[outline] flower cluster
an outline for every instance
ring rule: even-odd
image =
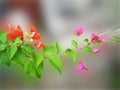
[[[14,26],[10,26],[10,28],[6,36],[8,40],[14,40],[18,37],[25,42],[29,43],[33,43],[33,44],[37,49],[42,48],[46,47],[45,46],[41,41],[40,38],[41,38],[39,33],[37,32],[36,31],[35,25],[34,27],[33,24],[30,28],[30,33],[26,32],[25,33],[19,25],[18,24],[16,29]]]
[[[99,35],[92,33],[91,37],[91,41],[94,43],[100,43],[98,42],[102,43],[100,42],[105,43],[107,39],[104,37],[102,37]]]
[[[91,43],[95,44],[100,43],[106,43],[107,39],[104,37],[102,37],[99,35],[92,33],[91,38]],[[82,61],[81,60],[76,68],[77,71],[83,70],[87,70],[89,69],[85,67]],[[77,28],[74,32],[74,34],[77,36],[81,36],[79,35],[83,34],[83,29],[81,27]],[[93,52],[95,54],[99,53],[101,50],[98,48],[94,48],[90,51]],[[88,49],[87,48],[87,50],[88,50]]]

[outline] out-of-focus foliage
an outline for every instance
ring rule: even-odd
[[[113,36],[113,41],[116,42],[120,42],[120,35],[117,35]]]

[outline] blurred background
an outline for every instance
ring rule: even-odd
[[[29,31],[29,28],[31,25],[35,25],[40,33],[42,37],[43,42],[45,43],[49,43],[54,44],[56,40],[59,41],[63,48],[63,50],[68,47],[72,47],[70,44],[70,40],[73,39],[77,39],[82,40],[87,37],[91,37],[90,36],[92,32],[97,33],[99,34],[118,26],[119,24],[120,13],[119,8],[120,0],[0,0],[0,29],[7,30],[8,30],[8,24],[16,25],[20,24],[24,31]],[[101,45],[101,52],[97,55],[90,55],[84,52],[85,53],[79,52],[78,55],[78,63],[81,59],[89,69],[88,71],[84,71],[78,72],[75,69],[77,62],[76,64],[68,57],[64,57],[63,60],[63,72],[60,76],[57,71],[55,71],[49,63],[45,62],[44,72],[42,77],[41,79],[29,78],[28,80],[24,80],[27,78],[22,78],[19,71],[18,75],[17,76],[14,72],[13,67],[9,68],[4,66],[0,66],[0,88],[6,88],[10,89],[14,88],[25,89],[53,89],[51,90],[55,89],[76,90],[74,89],[83,90],[88,90],[86,89],[96,90],[100,89],[105,90],[118,90],[119,88],[120,82],[120,71],[119,66],[120,62],[119,57],[119,44],[108,42],[107,44]],[[77,38],[77,37],[73,35],[73,30],[79,26],[83,27],[84,33],[80,38]],[[114,34],[118,34],[118,32],[114,32],[116,33],[111,33],[106,36],[110,37]],[[86,43],[80,42],[80,46],[84,45]]]

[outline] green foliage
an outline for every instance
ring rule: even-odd
[[[5,49],[5,45],[0,42],[0,51],[6,50]]]
[[[67,49],[65,52],[67,54],[69,54],[73,51],[71,49]]]
[[[113,36],[113,41],[118,42],[120,42],[120,35],[117,35]]]
[[[56,53],[56,48],[52,45],[47,45],[43,50],[45,55],[52,55]]]
[[[60,44],[57,42],[56,41],[56,45],[57,53],[60,53],[62,49],[61,48]]]
[[[60,57],[59,54],[62,50],[61,46],[57,41],[54,47],[54,45],[48,45],[41,51],[35,52],[35,48],[32,44],[28,44],[24,43],[23,42],[20,38],[16,38],[15,40],[6,40],[6,33],[2,31],[0,31],[0,64],[4,64],[8,65],[13,64],[19,65],[23,68],[25,69],[23,70],[31,76],[40,78],[43,72],[43,60],[49,60],[50,64],[60,73],[62,73],[62,62]],[[66,49],[65,53],[69,55],[70,55],[70,56],[74,62],[75,60],[76,62],[76,50],[74,50],[67,48],[69,49]],[[75,40],[71,40],[71,44],[76,48],[78,48],[78,42]],[[91,47],[87,46],[83,49],[90,53],[92,53],[92,51]],[[84,39],[84,42],[89,42],[88,39]]]
[[[31,72],[31,68],[33,65],[33,61],[32,60],[28,60],[25,64],[24,68],[25,72],[30,73]]]
[[[88,43],[89,42],[88,38],[84,39],[83,41]]]
[[[43,64],[44,60],[48,60],[53,67],[60,73],[62,73],[62,62],[60,56],[62,56],[60,52],[62,51],[61,45],[57,41],[54,47],[54,45],[45,45],[47,46],[43,49],[37,50],[35,48],[32,44],[28,43],[26,44],[24,40],[24,42],[19,38],[14,39],[16,40],[6,40],[6,32],[2,31],[0,31],[0,64],[11,65],[11,64],[20,65],[24,70],[27,73],[31,76],[40,78],[43,73],[43,68],[44,70]],[[91,42],[93,41],[89,41],[89,40],[87,37],[86,39],[82,40],[88,44],[83,47],[79,48],[78,47],[78,41],[74,40],[71,40],[71,44],[77,49],[73,50],[68,48],[68,50],[67,48],[64,54],[66,55],[66,54],[70,56],[74,62],[76,61],[77,57],[77,51],[82,49],[92,54],[93,52],[92,48],[88,45],[95,44]],[[113,38],[115,42],[120,42],[120,35],[114,35]],[[98,43],[99,43],[103,42],[100,40],[95,41]],[[36,50],[36,52],[34,51]]]
[[[51,56],[49,59],[50,62],[52,66],[56,68],[60,74],[62,71],[62,62],[59,56]]]
[[[9,45],[6,47],[6,51],[9,58],[10,59],[14,56],[17,50],[17,47],[14,45]]]
[[[40,78],[41,77],[43,73],[43,68],[44,70],[43,66],[43,62],[41,62],[37,68],[36,71],[37,69],[37,76]]]
[[[91,47],[87,46],[83,48],[85,49],[84,50],[92,54],[93,52]]]
[[[19,64],[23,67],[25,64],[27,60],[26,54],[24,54],[22,50],[20,49],[22,48],[19,48],[12,59],[11,58],[12,63]]]
[[[43,60],[44,59],[42,53],[38,53],[36,57],[36,62],[37,66],[39,66]]]
[[[37,74],[35,66],[33,60],[29,61],[26,62],[24,67],[25,71],[26,72],[32,76],[36,77]]]
[[[76,51],[69,49],[68,49],[64,52],[69,55],[70,55],[73,61],[76,61],[76,56],[77,58],[76,53]]]
[[[23,42],[19,37],[17,38],[16,38],[14,43],[17,45],[19,45],[23,43]]]
[[[1,51],[0,54],[0,64],[10,65],[10,61],[7,54],[5,50],[3,51]]]
[[[29,44],[24,44],[22,40],[19,38],[14,39],[16,40],[9,41],[11,40],[6,40],[6,32],[2,31],[0,31],[0,64],[10,65],[11,64],[18,64],[22,66],[20,67],[23,67],[25,71],[25,72],[30,73],[28,74],[35,77],[39,77],[40,78],[43,72],[43,57],[42,53],[37,53],[36,55],[35,51],[35,47],[34,49],[33,45]],[[48,51],[47,52],[49,51],[48,48],[52,48],[50,47],[47,48]]]
[[[78,46],[78,45],[77,41],[73,40],[72,39],[71,43],[76,49]]]
[[[0,41],[3,43],[7,42],[6,41],[6,32],[0,30]]]
[[[77,57],[76,52],[77,51],[72,51],[70,54],[71,58],[72,56],[73,61],[76,61],[77,58],[75,57]]]
[[[30,54],[34,52],[35,50],[35,48],[30,44],[23,44],[22,46],[21,44],[22,51],[25,53]]]
[[[35,63],[32,59],[31,61],[27,61],[25,64],[24,68],[25,72],[29,74],[34,77],[39,77],[40,78],[43,72],[43,62],[40,63],[38,67],[36,67]]]

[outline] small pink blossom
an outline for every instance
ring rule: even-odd
[[[100,52],[100,49],[96,48],[94,48],[93,51],[94,55],[95,54]]]
[[[88,68],[84,66],[83,62],[81,61],[80,61],[78,66],[76,68],[77,71],[84,70],[88,70]]]
[[[98,43],[99,42],[104,43],[108,40],[106,39],[108,38],[102,37],[99,35],[92,33],[91,37],[91,41],[94,43]]]
[[[92,32],[91,41],[95,41],[99,40],[100,36],[93,33]]]
[[[78,28],[74,31],[74,34],[78,36],[82,34],[83,33],[83,29],[80,27]]]

